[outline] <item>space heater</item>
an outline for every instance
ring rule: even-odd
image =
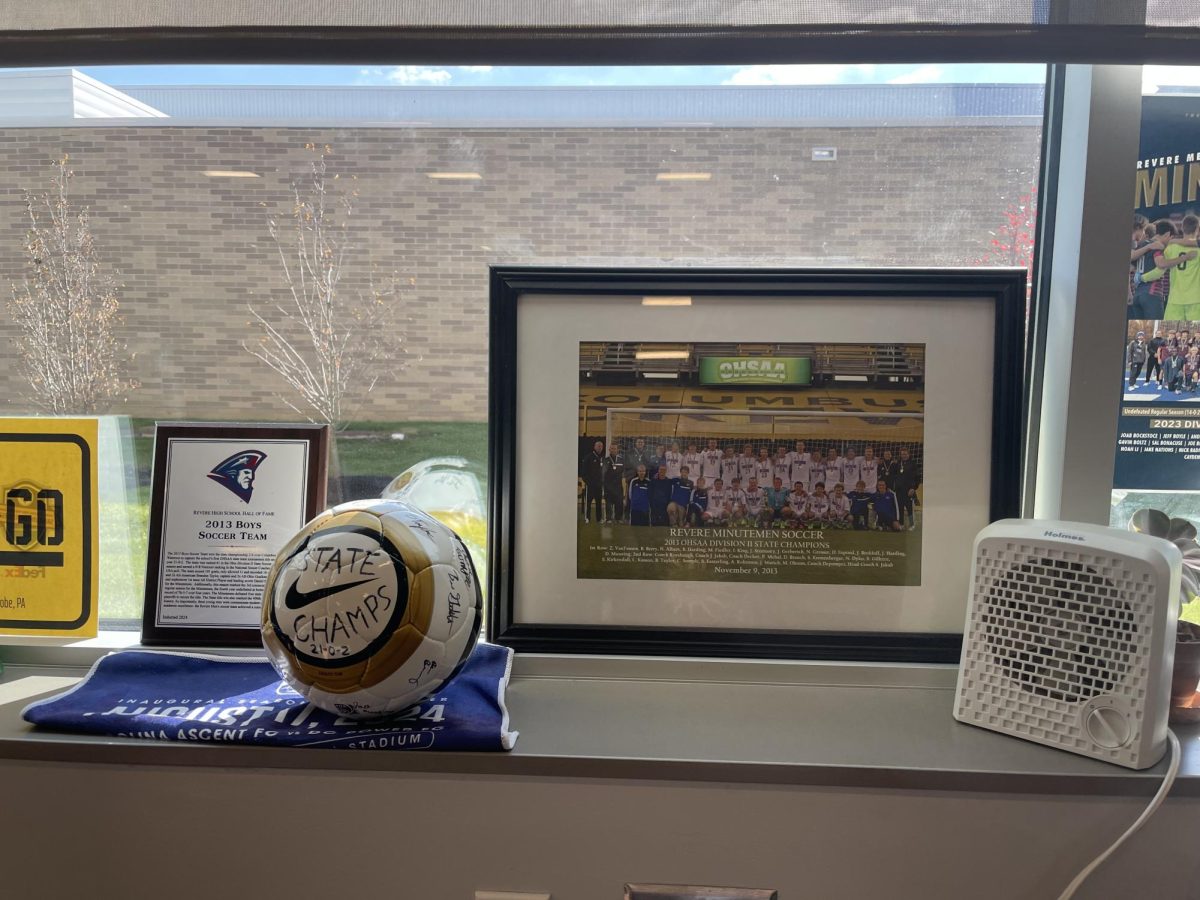
[[[1166,751],[1171,674],[1179,601],[1181,554],[1171,542],[1142,534],[1080,523],[1009,519],[987,526],[976,538],[954,714],[959,721],[1130,768],[1143,769],[1156,764]]]

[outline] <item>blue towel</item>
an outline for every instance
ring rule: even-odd
[[[110,654],[99,660],[82,682],[62,694],[29,704],[22,716],[32,724],[57,730],[112,736],[177,741],[357,749],[472,751],[511,750],[518,734],[510,730],[504,697],[511,670],[512,650],[480,642],[458,675],[431,697],[397,717],[367,722],[345,719],[312,706],[280,679],[272,665],[260,658],[229,658],[177,652],[131,650]]]

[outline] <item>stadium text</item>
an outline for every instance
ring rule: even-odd
[[[902,396],[881,398],[873,397],[854,398],[845,396],[781,394],[717,394],[705,392],[665,395],[651,392],[644,394],[600,394],[583,398],[583,404],[589,413],[596,411],[602,419],[607,408],[634,405],[645,407],[661,407],[665,415],[681,407],[711,407],[714,413],[725,413],[758,406],[769,407],[801,407],[817,409],[830,408],[847,411],[860,411],[873,410],[918,412],[923,410],[923,401]]]

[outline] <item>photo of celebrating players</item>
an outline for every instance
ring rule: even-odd
[[[834,583],[919,584],[924,449],[924,345],[914,344],[786,344],[593,342],[580,344],[580,404],[577,496],[579,577]]]
[[[1200,319],[1200,265],[1194,264],[1199,256],[1200,217],[1191,212],[1177,217],[1163,217],[1151,222],[1141,214],[1134,215],[1131,243],[1130,279],[1127,303],[1127,318],[1131,320],[1157,320],[1188,321]]]

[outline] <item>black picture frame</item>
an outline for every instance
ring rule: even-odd
[[[786,297],[801,302],[806,298],[885,298],[888,302],[986,300],[994,308],[989,522],[1019,515],[1021,501],[1027,278],[1023,269],[719,269],[492,267],[490,271],[489,477],[489,639],[519,652],[927,662],[956,662],[961,651],[961,632],[822,631],[544,624],[517,620],[514,593],[514,549],[521,522],[515,504],[517,445],[517,352],[531,352],[519,345],[518,310],[521,298],[542,295],[566,298],[605,295],[655,295]]]
[[[156,423],[152,473],[152,490],[141,641],[146,646],[227,647],[261,647],[261,635],[259,626],[230,627],[200,626],[163,626],[158,623],[158,607],[160,596],[160,570],[164,548],[168,453],[169,442],[174,439],[255,442],[287,440],[308,442],[308,464],[304,487],[304,523],[310,520],[325,508],[331,434],[329,426],[308,424]]]

